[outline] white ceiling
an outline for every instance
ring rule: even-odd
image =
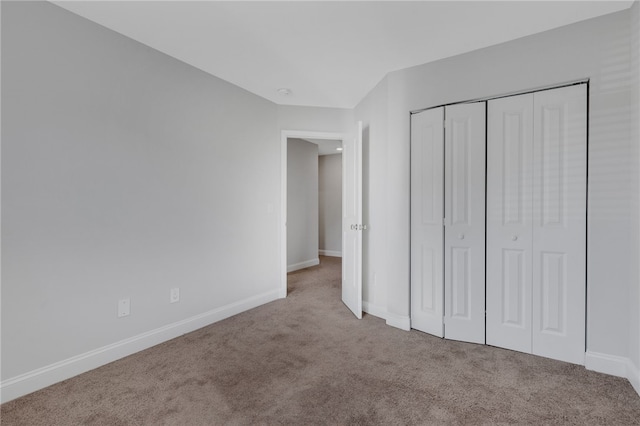
[[[441,59],[630,7],[632,1],[379,1],[294,1],[284,2],[262,1],[54,1],[60,6],[279,104],[353,108],[388,72]],[[276,91],[280,88],[290,88],[293,94],[285,96]]]
[[[337,154],[342,154],[337,148],[342,148],[342,140],[318,139],[306,138],[305,141],[318,145],[318,156]]]

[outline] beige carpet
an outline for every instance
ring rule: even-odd
[[[358,322],[340,301],[340,259],[323,257],[319,266],[289,274],[289,297],[207,327],[1,406],[2,425],[120,425],[139,424],[143,425],[362,424],[402,425],[407,424],[596,424],[618,425],[640,424],[640,398],[626,380],[588,371],[579,366],[496,348],[443,340],[416,331],[406,332],[385,325],[384,321],[368,315]]]

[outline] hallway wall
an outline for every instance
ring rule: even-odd
[[[330,155],[322,155],[318,157],[318,161],[319,183],[318,187],[319,203],[319,251],[321,255],[336,256],[341,256],[342,250],[342,154],[332,154]]]
[[[304,140],[290,137],[287,142],[287,270],[292,271],[304,268],[318,264],[318,220],[319,216],[318,203],[318,146]]]

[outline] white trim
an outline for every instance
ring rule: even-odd
[[[587,351],[585,358],[585,368],[594,371],[616,376],[621,377],[627,377],[627,366],[630,361],[625,357],[618,356],[590,351]]]
[[[87,352],[5,380],[0,383],[1,402],[3,403],[38,390],[138,352],[240,313],[275,300],[279,298],[279,290],[274,290],[245,299],[150,331]]]
[[[297,263],[292,265],[288,265],[287,268],[287,272],[291,272],[313,266],[319,265],[319,258],[314,258],[316,259],[312,259]]]
[[[637,393],[640,395],[640,371],[638,368],[629,358],[613,355],[587,351],[585,358],[585,367],[589,370],[620,377],[627,378]]]
[[[336,257],[342,257],[342,253],[341,251],[329,250],[325,250],[319,249],[319,255],[325,256]]]
[[[383,319],[387,320],[387,310],[382,307],[375,305],[363,300],[362,305],[362,310],[368,314]]]
[[[627,370],[627,378],[639,396],[640,394],[640,371],[636,365],[628,359]]]
[[[279,243],[280,251],[280,281],[279,298],[286,298],[287,294],[287,274],[288,270],[287,261],[287,219],[286,215],[287,209],[287,138],[338,140],[344,141],[347,136],[345,133],[321,132],[298,130],[281,130],[281,195],[280,218],[280,239]]]
[[[286,298],[287,294],[287,167],[287,135],[282,131],[281,140],[281,198],[279,232],[280,236],[279,242],[280,252],[280,283],[279,294],[280,298]]]
[[[386,324],[406,331],[410,331],[411,327],[411,322],[409,316],[403,316],[394,314],[387,312]]]

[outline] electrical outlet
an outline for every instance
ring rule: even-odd
[[[131,299],[127,298],[126,299],[122,299],[118,301],[118,317],[124,317],[130,315],[130,300]]]
[[[179,302],[180,299],[179,288],[172,288],[170,291],[170,303],[174,303]]]

